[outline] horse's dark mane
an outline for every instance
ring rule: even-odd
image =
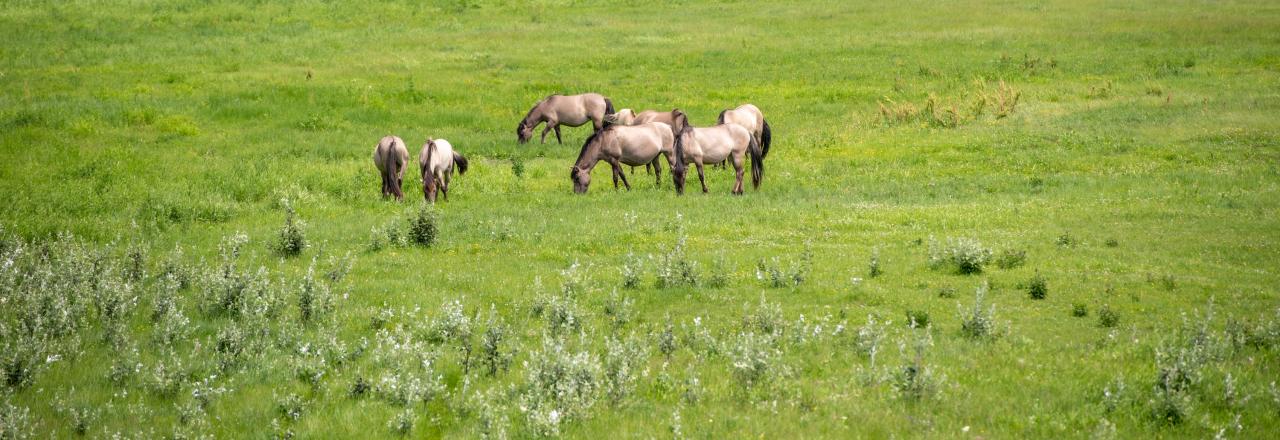
[[[600,130],[594,132],[585,142],[575,162],[575,165],[580,164],[585,156],[590,145],[607,130]]]
[[[522,125],[528,122],[535,111],[541,106],[548,100],[552,97],[557,95],[549,95],[540,100],[527,112],[525,117],[522,120]]]
[[[717,125],[724,124],[725,122],[724,118],[725,114],[730,110],[728,109],[721,111],[717,118]]]

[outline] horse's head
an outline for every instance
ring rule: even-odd
[[[532,136],[533,132],[533,126],[523,121],[517,126],[516,133],[518,138],[518,142],[521,144],[527,143]]]
[[[622,109],[611,115],[608,115],[604,118],[609,122],[620,125],[631,125],[635,122],[636,116],[635,112],[631,109]]]
[[[571,180],[573,183],[574,192],[578,194],[582,194],[587,192],[591,178],[590,171],[576,165],[571,168]]]

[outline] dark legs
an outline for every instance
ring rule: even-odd
[[[705,182],[704,166],[700,158],[694,162],[697,169],[699,179],[704,193],[708,193],[709,191],[707,186]]]
[[[553,126],[557,141],[559,144],[563,144],[561,137],[560,126],[557,124]]]

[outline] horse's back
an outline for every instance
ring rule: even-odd
[[[376,166],[379,170],[383,170],[386,160],[389,156],[394,155],[400,159],[400,163],[407,162],[408,152],[402,139],[396,136],[384,136],[375,147],[373,153],[373,160]]]
[[[433,173],[449,169],[452,163],[453,157],[453,149],[451,145],[447,140],[441,139],[434,139],[435,151],[431,152],[431,142],[424,144],[419,156],[419,164],[421,169],[428,169]],[[428,156],[430,156],[430,162],[428,162]]]
[[[762,113],[757,107],[752,104],[744,104],[730,110],[726,110],[723,114],[721,123],[737,124],[742,126],[752,133],[760,131],[762,128],[764,119]]]

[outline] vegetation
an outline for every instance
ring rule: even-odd
[[[1277,8],[1263,0],[1217,3],[1071,2],[1029,3],[685,2],[657,7],[641,2],[215,2],[7,2],[0,15],[0,348],[0,438],[257,438],[531,437],[852,438],[984,437],[1267,438],[1280,430],[1280,275],[1280,127]],[[636,169],[632,189],[573,195],[566,171],[590,129],[563,127],[564,144],[516,144],[513,128],[531,105],[549,93],[605,92],[619,109],[685,109],[694,125],[710,125],[722,109],[750,101],[764,110],[774,133],[762,187],[731,197],[732,171],[706,168],[710,194],[673,194],[668,172],[657,188]],[[454,176],[449,201],[425,207],[411,160],[402,203],[382,200],[370,155],[377,138],[396,133],[416,149],[427,137],[446,138],[474,164],[466,176]],[[1040,301],[1019,285],[1040,274],[1053,289]]]

